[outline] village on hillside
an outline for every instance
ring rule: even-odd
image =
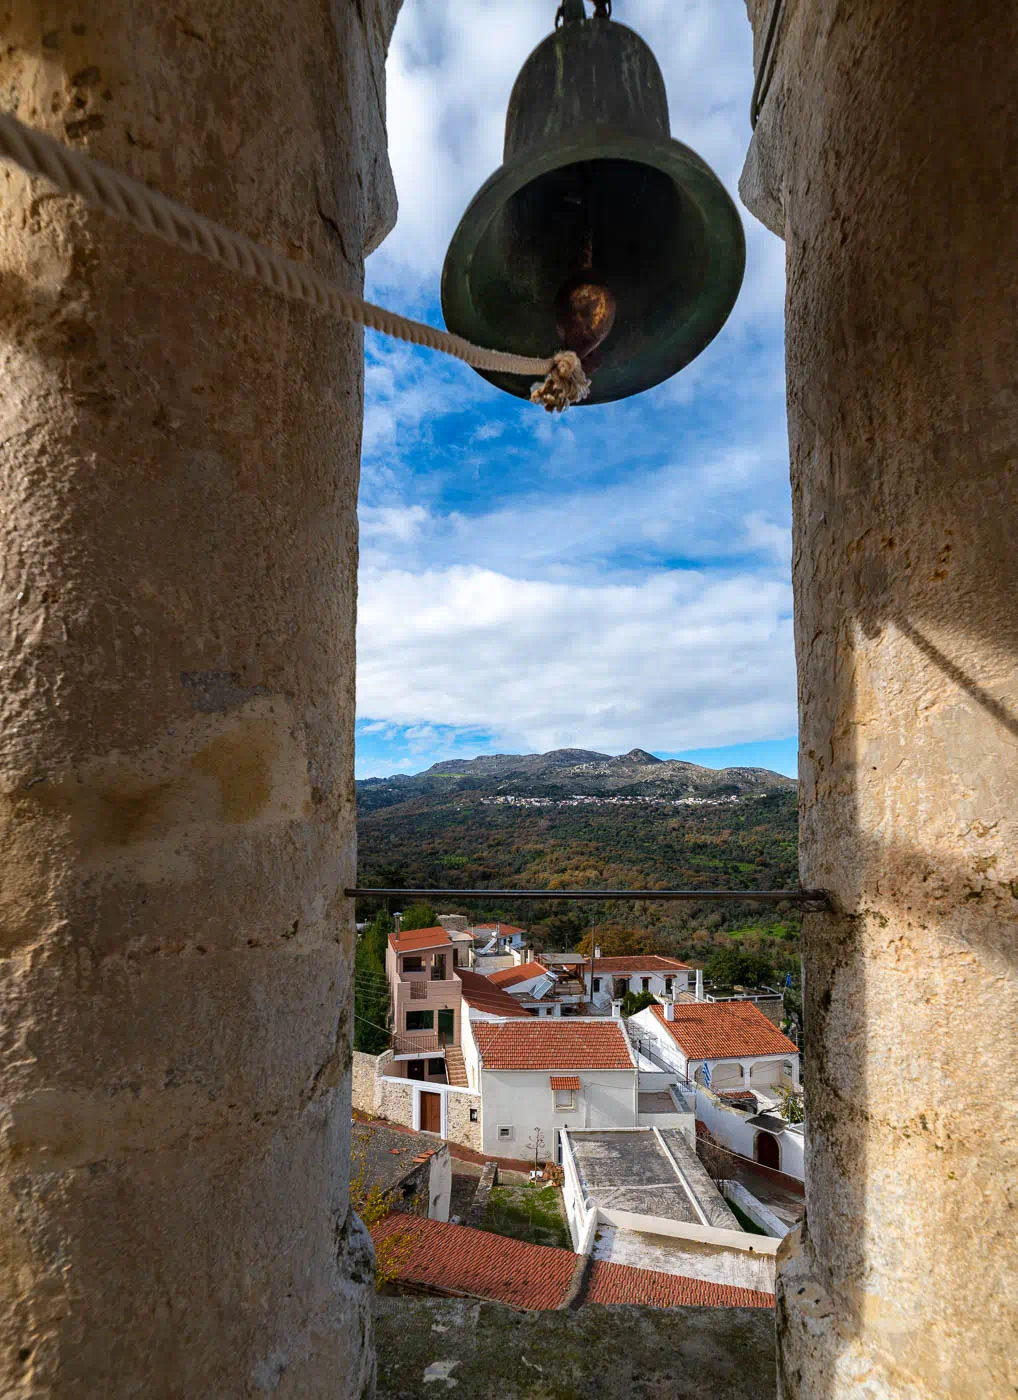
[[[777,1245],[803,1218],[805,1132],[798,1046],[785,1030],[782,990],[773,986],[716,986],[686,961],[654,954],[619,956],[534,950],[526,929],[505,923],[472,924],[462,915],[433,915],[432,925],[419,928],[414,910],[361,927],[359,939],[384,939],[384,976],[359,963],[356,999],[359,1042],[373,1048],[354,1050],[352,1102],[356,1121],[352,1172],[354,1196],[375,1240],[379,1287],[385,1291],[486,1299],[529,1310],[625,1301],[654,1306],[772,1307]]]

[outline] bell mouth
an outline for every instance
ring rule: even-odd
[[[689,148],[674,140],[655,141],[596,128],[579,144],[559,146],[552,152],[506,163],[486,182],[465,213],[450,244],[442,275],[442,308],[448,328],[475,343],[528,356],[547,357],[564,345],[555,310],[563,287],[585,280],[606,288],[616,303],[614,325],[600,346],[588,404],[612,402],[667,380],[699,354],[721,329],[735,303],[744,273],[746,243],[736,207],[711,169]],[[520,397],[529,397],[530,378],[480,371],[492,384]]]

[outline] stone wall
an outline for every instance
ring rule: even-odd
[[[354,640],[363,359],[362,332],[93,211],[4,164],[0,226],[0,670],[0,1094],[4,1107],[0,1183],[0,1392],[21,1396],[247,1395],[357,1397],[371,1388],[370,1245],[348,1204],[349,1089],[354,931],[344,887],[355,880]],[[4,9],[0,80],[5,110],[359,292],[365,251],[379,242],[396,215],[384,137],[385,47],[397,4],[191,0],[22,0]]]
[[[469,1091],[461,1091],[449,1093],[447,1109],[448,1135],[450,1140],[479,1152],[483,1151],[483,1108],[480,1095]],[[470,1122],[470,1109],[478,1110],[478,1122]]]
[[[380,1080],[393,1060],[393,1051],[386,1051],[377,1056],[354,1050],[352,1054],[351,1079],[351,1099],[353,1108],[370,1115],[377,1113],[380,1090]]]
[[[414,1081],[387,1076],[386,1071],[394,1059],[390,1050],[377,1057],[354,1051],[352,1069],[352,1106],[361,1112],[410,1127],[414,1126]],[[428,1088],[442,1093],[446,1099],[447,1139],[478,1152],[482,1152],[482,1116],[480,1096],[472,1091],[428,1083]],[[470,1109],[477,1109],[478,1122],[470,1122]]]
[[[414,1127],[413,1102],[413,1081],[389,1077],[379,1079],[377,1085],[375,1114],[386,1121]]]
[[[800,747],[800,870],[803,885],[830,890],[835,912],[803,916],[807,1222],[784,1243],[778,1275],[779,1372],[785,1399],[989,1400],[1018,1390],[1018,1311],[1000,1303],[1018,1296],[1013,1204],[1004,1185],[1018,1179],[1014,1050],[1018,997],[1018,411],[1014,372],[1018,293],[1018,130],[1014,117],[1018,6],[973,6],[961,24],[956,0],[860,0],[848,6],[787,0],[777,35],[774,72],[740,187],[749,206],[786,239],[786,346]],[[772,0],[749,0],[759,62]]]
[[[378,1400],[396,1400],[450,1391],[449,1380],[456,1380],[455,1394],[478,1400],[534,1400],[538,1397],[596,1397],[600,1400],[630,1400],[636,1396],[666,1397],[670,1400],[703,1400],[707,1396],[736,1400],[774,1400],[773,1315],[769,1309],[605,1307],[591,1304],[573,1311],[520,1312],[497,1304],[381,1298],[375,1327],[379,1356]]]

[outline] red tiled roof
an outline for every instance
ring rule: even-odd
[[[657,1307],[687,1306],[773,1308],[775,1303],[774,1294],[731,1285],[721,1284],[702,1279],[669,1274],[597,1259],[592,1265],[584,1303],[609,1305],[632,1304]]]
[[[535,979],[546,974],[547,969],[535,962],[530,961],[521,965],[502,969],[488,975],[488,980],[498,986],[504,987]]]
[[[739,1103],[743,1103],[755,1106],[756,1102],[756,1098],[755,1094],[748,1090],[726,1091],[717,1091],[716,1097],[726,1102]]]
[[[554,1309],[561,1303],[581,1258],[564,1249],[530,1244],[463,1226],[412,1215],[392,1214],[370,1228],[376,1247],[385,1240],[394,1237],[394,1262],[400,1280],[442,1292],[474,1295],[524,1309]]]
[[[561,1307],[577,1269],[583,1266],[583,1258],[565,1249],[530,1244],[472,1228],[412,1215],[392,1214],[370,1228],[376,1247],[393,1240],[393,1264],[400,1281],[439,1293],[477,1296],[531,1311]],[[613,1305],[630,1303],[656,1307],[691,1306],[773,1308],[773,1294],[601,1261],[592,1262],[584,1303]]]
[[[500,924],[490,923],[477,924],[473,926],[474,929],[495,931],[497,927],[500,934],[510,935],[523,934],[527,930],[505,923]]]
[[[530,1018],[526,1021],[516,1019],[510,1023],[473,1021],[471,1028],[480,1053],[483,1068],[490,1070],[575,1070],[581,1069],[628,1070],[634,1067],[626,1038],[618,1022],[607,1019],[589,1020],[578,1018]]]
[[[689,970],[689,965],[676,959],[655,955],[636,955],[630,956],[607,957],[595,959],[594,972],[603,974],[644,973],[661,972],[666,974]]]
[[[798,1054],[797,1048],[752,1002],[733,1002],[719,1003],[676,1003],[674,1010],[674,1019],[670,1022],[665,1019],[663,1006],[657,1005],[650,1008],[689,1059],[711,1059],[774,1054]]]
[[[400,954],[443,946],[451,945],[450,933],[439,925],[429,928],[409,931],[398,935],[390,934],[389,941],[395,950]]]
[[[550,1076],[550,1086],[553,1091],[578,1091],[581,1087],[581,1083],[578,1076]]]
[[[491,979],[476,973],[459,968],[456,973],[462,984],[462,997],[467,1004],[477,1010],[501,1017],[531,1018],[531,1013],[521,1006],[519,1002],[499,987],[491,985]]]

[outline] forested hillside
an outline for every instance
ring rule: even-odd
[[[572,761],[547,763],[559,755],[486,758],[470,764],[440,765],[417,777],[359,783],[359,882],[360,886],[486,888],[788,888],[798,885],[795,783],[764,770],[727,770],[724,775],[687,764],[664,764],[638,750],[619,759],[561,750]],[[741,939],[749,946],[773,948],[775,966],[785,965],[797,946],[798,914],[793,908],[746,904],[558,903],[549,901],[465,902],[444,898],[440,912],[462,912],[480,921],[499,918],[529,927],[539,945],[569,948],[593,928],[604,953],[641,948],[680,953]],[[362,919],[374,911],[367,900],[357,912]]]

